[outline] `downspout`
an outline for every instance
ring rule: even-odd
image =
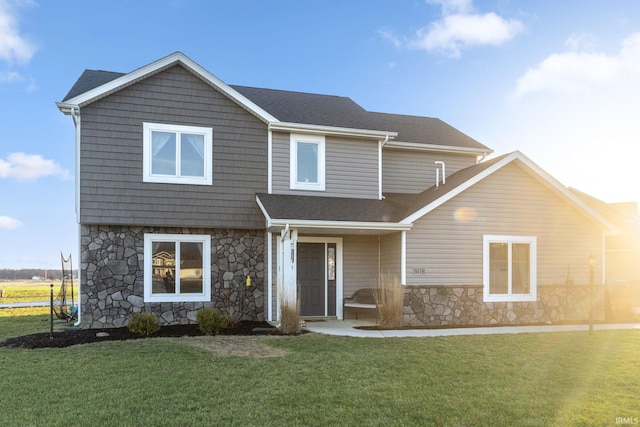
[[[389,136],[388,133],[385,137],[384,141],[379,140],[378,153],[379,160],[378,169],[379,191],[379,200],[383,200],[384,199],[382,186],[383,188],[382,169],[382,149],[384,146],[389,140]]]
[[[273,133],[271,129],[269,127],[268,134],[268,187],[267,192],[268,194],[272,194],[272,163],[273,141]]]
[[[272,322],[273,318],[273,295],[272,284],[273,286],[272,263],[272,248],[273,244],[272,240],[272,233],[267,231],[267,252],[268,250],[267,259],[267,295],[267,320]]]
[[[403,286],[407,284],[406,263],[407,263],[406,252],[406,230],[401,231],[401,283]]]
[[[81,252],[82,228],[80,222],[80,141],[81,121],[79,107],[71,107],[71,116],[74,122],[75,134],[75,201],[76,219],[78,226],[78,256]],[[78,297],[77,322],[73,324],[75,327],[79,327],[81,323],[82,311],[82,285],[81,262],[78,265],[78,276],[77,280],[78,286]]]

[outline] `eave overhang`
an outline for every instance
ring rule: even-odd
[[[269,130],[276,131],[325,135],[336,135],[363,138],[368,138],[378,140],[392,139],[396,137],[398,133],[390,131],[384,131],[364,129],[348,128],[328,126],[307,124],[286,122],[273,122],[269,124]]]
[[[435,152],[464,154],[487,155],[493,153],[493,150],[486,148],[478,148],[454,146],[418,143],[412,142],[390,141],[385,144],[385,149],[396,149]]]

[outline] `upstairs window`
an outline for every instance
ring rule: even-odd
[[[484,288],[484,302],[519,301],[536,301],[537,295],[536,253],[537,249],[536,237],[530,236],[505,236],[485,235],[483,252]]]
[[[212,142],[213,132],[211,128],[149,123],[143,123],[143,170],[145,182],[155,182],[185,184],[212,185]]]
[[[291,189],[321,191],[325,190],[325,136],[309,135],[291,134],[290,141],[290,185]]]

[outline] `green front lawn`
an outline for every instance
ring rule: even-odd
[[[0,425],[253,425],[457,425],[480,426],[535,425],[616,425],[616,418],[640,417],[640,331],[595,331],[592,336],[585,332],[428,338],[371,339],[326,336],[311,334],[295,337],[260,338],[259,344],[276,348],[285,353],[270,357],[224,356],[208,350],[200,338],[150,339],[122,342],[108,342],[57,349],[26,350],[1,348]],[[0,340],[16,334],[21,317],[0,317]],[[46,315],[22,317],[27,332],[48,330]],[[211,338],[210,346],[222,346]]]

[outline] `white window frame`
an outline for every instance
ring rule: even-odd
[[[483,294],[485,302],[528,302],[537,300],[537,238],[533,236],[495,235],[483,235]],[[508,267],[509,293],[505,294],[494,294],[490,293],[490,243],[504,243],[509,245],[508,258]],[[529,257],[530,279],[529,294],[515,294],[511,293],[512,283],[512,252],[511,248],[513,243],[526,243],[530,245]]]
[[[213,140],[213,128],[167,124],[151,123],[143,122],[143,182],[201,185],[212,185],[213,170],[212,166]],[[170,175],[152,174],[152,153],[151,146],[152,140],[151,136],[153,131],[167,132],[176,134],[176,162],[177,168],[179,171],[180,159],[180,135],[183,133],[204,135],[204,177],[180,176],[178,170],[176,175]]]
[[[325,150],[326,144],[324,135],[290,134],[290,188],[300,190],[325,191],[325,171],[326,167],[325,156]],[[298,150],[298,143],[316,144],[318,148],[318,182],[314,183],[298,181],[297,176]]]
[[[211,235],[163,234],[148,234],[144,234],[144,302],[207,302],[211,301]],[[202,243],[203,251],[203,267],[202,271],[203,285],[203,292],[198,294],[182,294],[178,293],[172,294],[153,294],[153,269],[152,260],[153,243],[158,241],[161,242],[173,242],[177,243],[186,242],[191,242]],[[176,253],[177,260],[175,264],[179,264],[179,249]],[[179,272],[176,270],[176,279],[179,279]]]

